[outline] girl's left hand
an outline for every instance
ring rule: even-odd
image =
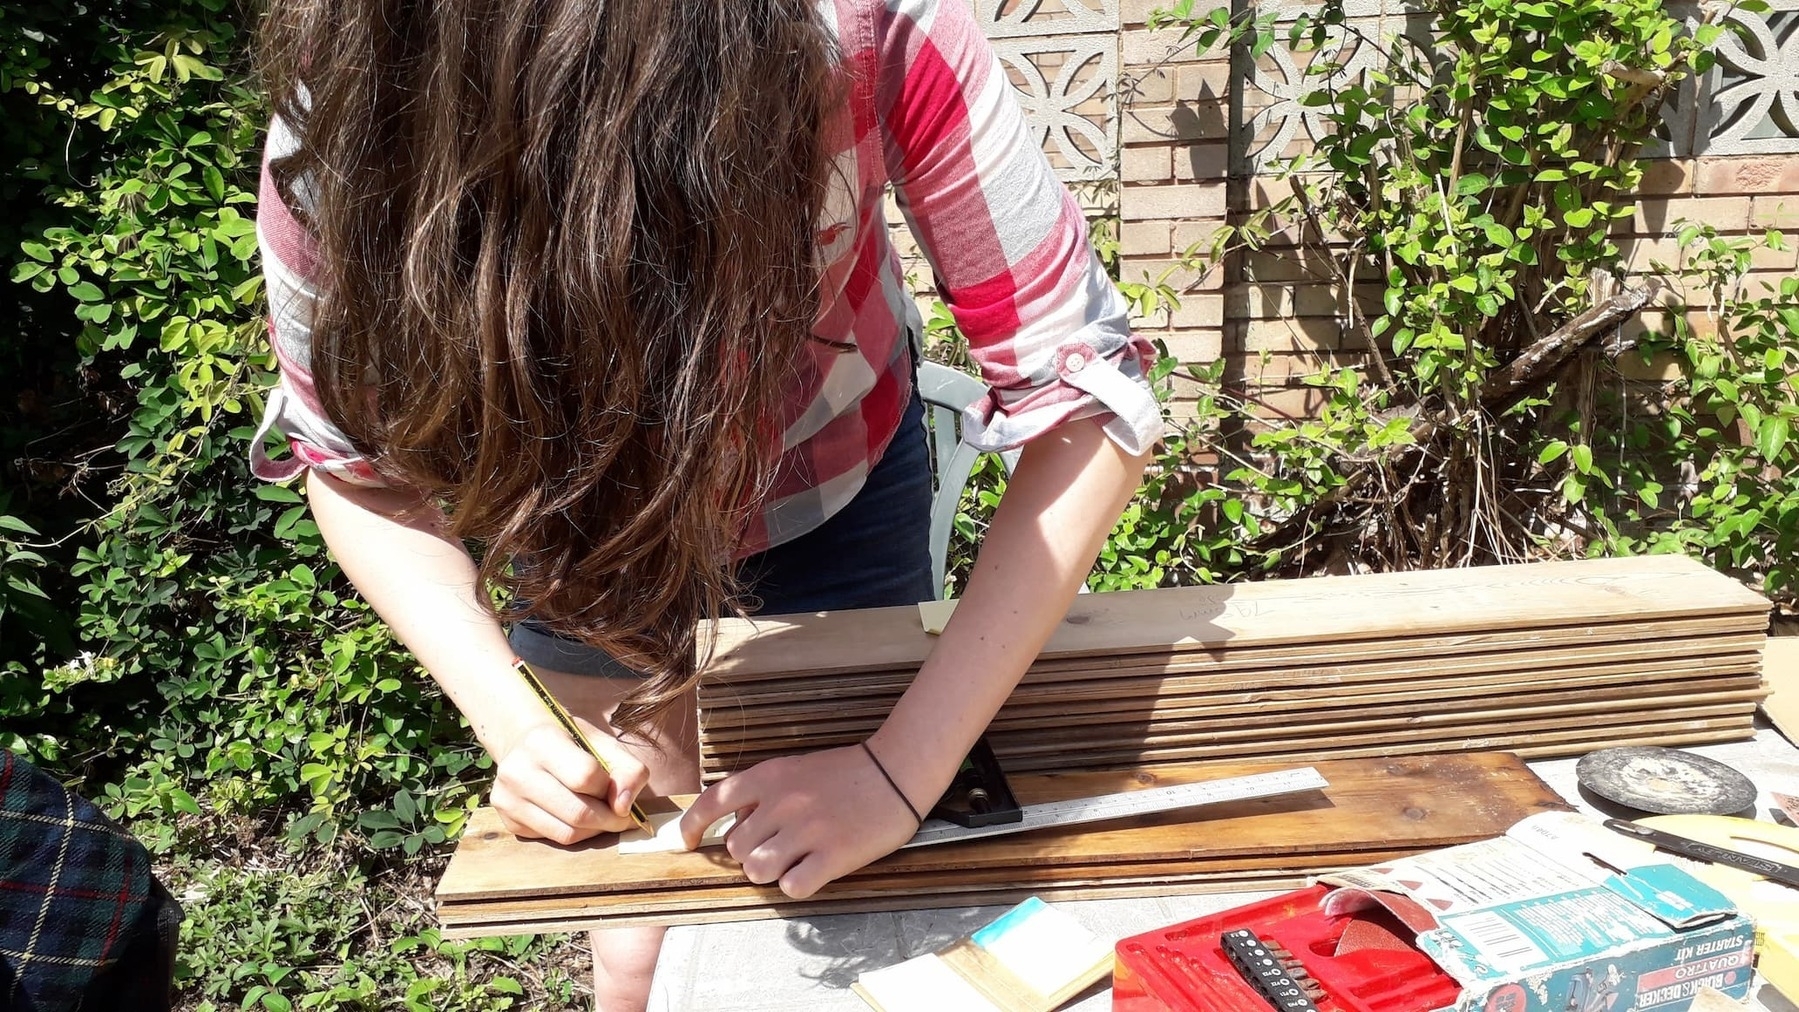
[[[828,883],[893,851],[913,836],[919,823],[862,749],[854,746],[765,761],[707,788],[682,817],[681,828],[687,847],[696,848],[706,828],[733,811],[739,819],[726,836],[726,850],[741,864],[748,879],[757,884],[779,883],[782,892],[795,899],[808,898]]]

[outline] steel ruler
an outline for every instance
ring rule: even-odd
[[[1085,798],[1020,806],[1024,815],[1020,821],[975,828],[964,827],[941,819],[927,819],[902,849],[1130,817],[1243,800],[1325,789],[1329,784],[1313,767],[1305,767],[1268,773],[1166,786]]]

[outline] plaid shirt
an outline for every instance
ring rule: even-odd
[[[775,490],[740,548],[743,555],[788,541],[815,528],[852,499],[896,430],[911,389],[906,335],[921,325],[885,226],[883,194],[890,183],[991,392],[964,417],[964,437],[990,451],[1015,447],[1073,418],[1100,417],[1111,439],[1132,452],[1144,452],[1160,434],[1160,413],[1144,377],[1153,349],[1130,333],[1125,304],[1090,248],[1083,212],[1054,175],[1018,105],[1009,81],[963,0],[819,0],[853,82],[849,106],[834,122],[834,183],[819,230],[822,282],[815,333],[856,348],[847,354],[820,345],[798,371]],[[322,414],[308,368],[309,324],[317,257],[310,240],[275,193],[265,168],[259,227],[281,383],[271,397],[262,432],[276,427],[287,436],[293,456],[278,463],[263,457],[260,435],[252,451],[256,474],[279,481],[311,466],[355,482],[380,483],[376,471]],[[291,151],[295,139],[277,123],[270,129],[269,154]]]
[[[148,852],[133,837],[84,800],[67,792],[52,778],[7,752],[0,751],[0,1009],[28,1012],[145,1012],[170,1008],[175,928],[180,922],[180,910],[153,880]]]

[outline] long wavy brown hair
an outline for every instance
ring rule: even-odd
[[[261,44],[263,68],[276,113],[297,133],[298,151],[273,165],[278,188],[316,237],[322,264],[311,361],[325,412],[386,476],[444,503],[455,535],[481,545],[481,576],[507,592],[509,618],[529,617],[600,647],[649,676],[613,716],[615,725],[634,732],[694,681],[697,627],[731,609],[736,589],[729,561],[772,480],[796,357],[805,350],[816,308],[815,225],[825,197],[828,119],[837,95],[837,56],[810,0],[273,0]]]

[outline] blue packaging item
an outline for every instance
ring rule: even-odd
[[[1609,831],[1596,821],[1574,813],[1546,813],[1526,819],[1502,837],[1324,877],[1322,881],[1340,887],[1329,902],[1346,908],[1372,892],[1402,893],[1431,912],[1438,926],[1417,936],[1417,946],[1463,987],[1460,999],[1442,1012],[1684,1012],[1700,987],[1711,987],[1739,1001],[1747,996],[1753,980],[1754,924],[1727,899],[1642,841]]]

